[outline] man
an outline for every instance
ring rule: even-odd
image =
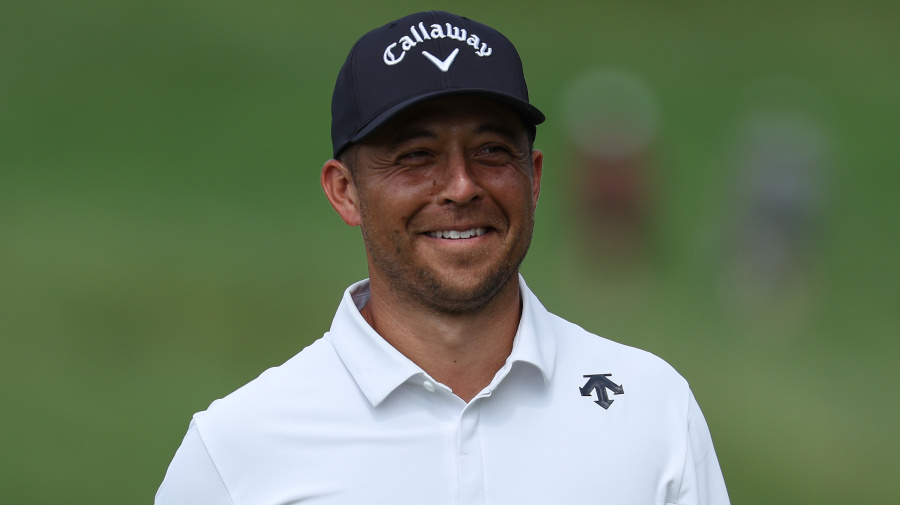
[[[512,44],[492,28],[445,12],[413,14],[366,34],[352,49],[338,77],[332,104],[334,158],[323,166],[321,182],[328,200],[347,224],[362,228],[370,278],[347,289],[329,332],[280,367],[270,369],[254,381],[196,415],[156,497],[156,504],[583,504],[726,504],[728,499],[706,424],[685,381],[658,357],[592,335],[547,312],[517,273],[530,242],[543,165],[543,153],[532,148],[536,127],[545,116],[529,103],[521,63]]]

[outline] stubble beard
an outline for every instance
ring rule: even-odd
[[[380,272],[393,296],[413,309],[418,308],[444,315],[459,315],[476,313],[488,306],[501,290],[511,282],[518,282],[518,270],[529,248],[533,233],[533,213],[510,246],[500,253],[502,260],[495,263],[485,272],[469,274],[466,270],[467,265],[476,265],[497,251],[478,252],[459,258],[452,270],[467,272],[461,275],[478,275],[483,277],[475,283],[455,283],[448,276],[455,275],[430,266],[427,260],[416,259],[415,253],[401,243],[403,238],[396,233],[390,245],[381,244],[377,242],[364,224],[361,229],[366,249],[371,262]]]

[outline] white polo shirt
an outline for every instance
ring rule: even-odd
[[[646,352],[606,340],[547,312],[520,277],[523,312],[511,355],[490,384],[467,404],[382,339],[358,313],[369,297],[368,280],[348,287],[329,332],[279,367],[269,369],[252,382],[196,414],[156,496],[156,505],[194,504],[273,505],[307,503],[316,505],[587,504],[645,505],[729,504],[728,498],[707,425],[685,380],[662,360]]]

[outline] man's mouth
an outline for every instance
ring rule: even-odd
[[[441,231],[432,231],[426,232],[426,235],[434,238],[453,239],[465,239],[482,236],[486,232],[486,228],[481,227],[460,231],[455,230]]]

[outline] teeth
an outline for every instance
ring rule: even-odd
[[[481,227],[463,231],[457,231],[453,230],[447,231],[443,231],[427,232],[428,235],[435,238],[454,239],[465,239],[473,237],[481,236],[485,233],[485,229]]]

